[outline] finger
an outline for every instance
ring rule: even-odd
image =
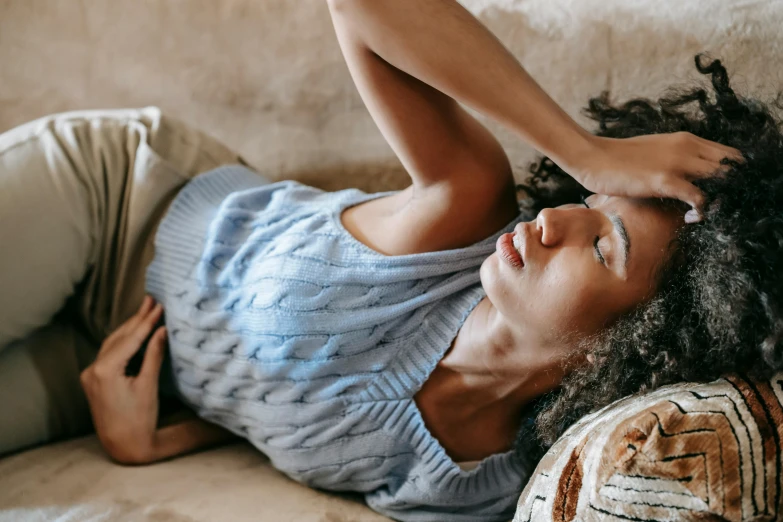
[[[98,355],[105,354],[112,351],[125,344],[126,339],[136,331],[142,321],[154,311],[155,301],[151,296],[145,296],[140,307],[135,314],[128,319],[114,331],[109,335],[102,345]]]
[[[143,313],[143,312],[146,308],[147,312],[155,304],[155,300],[149,295],[145,295],[145,296],[139,308],[139,313]]]
[[[698,223],[703,220],[703,215],[700,210],[692,209],[686,212],[684,219],[685,223],[690,224]]]
[[[728,158],[737,161],[743,160],[742,153],[737,149],[715,142],[707,140],[703,138],[698,138],[700,142],[699,155],[705,159],[713,160],[719,162],[724,158]]]
[[[158,303],[150,311],[146,316],[142,318],[136,328],[128,335],[136,342],[140,344],[148,337],[161,317],[163,310],[162,304]]]
[[[727,152],[725,150],[715,147],[710,144],[701,144],[698,150],[698,154],[700,158],[711,161],[719,164],[721,160],[727,156]]]
[[[135,329],[141,320],[152,310],[156,303],[154,299],[146,294],[139,308],[136,313],[126,320],[113,334],[124,336]]]
[[[167,331],[165,327],[161,326],[154,333],[147,347],[141,369],[139,373],[139,378],[151,384],[157,384],[164,356],[165,348],[167,341]]]
[[[112,347],[105,356],[112,365],[125,367],[132,356],[138,351],[142,344],[153,330],[155,325],[159,319],[162,312],[162,305],[158,304],[147,314],[135,328],[124,337],[119,339],[113,343],[114,347]]]
[[[694,223],[702,220],[702,210],[705,198],[702,192],[693,184],[681,178],[671,178],[661,192],[664,197],[677,199],[688,204],[692,208],[685,214],[685,223]]]
[[[721,170],[721,166],[718,162],[697,158],[692,158],[685,167],[686,173],[686,180],[691,181],[697,179],[702,179],[724,174],[724,171]]]

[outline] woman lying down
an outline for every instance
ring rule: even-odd
[[[377,125],[411,177],[411,185],[402,191],[368,194],[354,189],[328,193],[293,181],[273,182],[241,165],[221,166],[196,175],[182,166],[172,204],[134,229],[156,232],[144,283],[120,276],[97,278],[123,255],[115,236],[94,234],[88,282],[70,287],[82,321],[102,345],[96,359],[79,373],[99,439],[111,457],[121,463],[148,464],[241,436],[269,457],[276,468],[301,483],[328,490],[361,492],[371,508],[400,521],[494,521],[510,519],[518,496],[543,452],[577,419],[621,397],[678,381],[710,380],[737,370],[762,378],[782,367],[783,140],[777,122],[764,105],[735,95],[722,63],[697,57],[696,66],[712,82],[712,89],[684,88],[655,102],[639,99],[613,105],[606,96],[590,101],[587,113],[600,127],[595,136],[579,127],[536,84],[507,50],[466,10],[452,0],[331,0],[328,4],[340,46],[356,86]],[[460,103],[499,121],[544,155],[527,184],[516,187],[507,156],[495,139]],[[97,161],[72,161],[83,175],[124,180],[116,199],[84,219],[127,212],[126,198],[148,198],[155,181],[138,158],[133,169],[90,168]],[[171,384],[197,417],[158,428],[158,375],[167,348],[171,358]],[[151,136],[157,127],[144,111],[70,120],[70,125],[93,132],[144,122]],[[129,312],[98,312],[78,292],[113,296],[102,301]],[[152,150],[130,130],[114,145],[117,150]],[[142,347],[147,348],[137,376],[125,376],[128,361]],[[22,174],[4,167],[2,184]],[[83,138],[81,151],[99,145]],[[60,122],[50,132],[71,128]]]

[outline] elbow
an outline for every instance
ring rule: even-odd
[[[339,11],[345,9],[345,4],[348,3],[348,0],[325,0],[330,10],[334,12]]]
[[[103,439],[101,442],[106,452],[111,459],[118,464],[126,466],[139,466],[154,463],[155,459],[151,448],[143,448],[125,444],[118,444]]]
[[[148,455],[139,454],[131,452],[124,452],[113,452],[108,454],[115,463],[125,466],[141,466],[150,464],[155,461]]]
[[[346,12],[357,4],[365,3],[361,0],[326,0],[330,10],[334,13],[339,12]]]

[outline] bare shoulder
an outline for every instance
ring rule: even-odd
[[[508,185],[499,190],[490,183],[482,185],[480,176],[476,176],[475,181],[465,180],[461,183],[456,180],[440,185],[431,185],[423,188],[413,185],[390,196],[374,199],[349,208],[342,213],[341,221],[346,230],[362,243],[376,251],[389,256],[438,251],[465,247],[489,237],[511,221],[518,213],[518,206],[513,179],[510,175]]]

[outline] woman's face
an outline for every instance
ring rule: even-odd
[[[587,205],[575,204],[541,210],[535,221],[518,223],[514,233],[502,236],[498,241],[498,250],[485,260],[480,271],[481,281],[489,299],[511,325],[538,346],[564,343],[571,344],[574,340],[597,332],[653,295],[656,289],[658,268],[666,261],[677,229],[683,222],[683,213],[655,201],[594,195],[586,199]]]

